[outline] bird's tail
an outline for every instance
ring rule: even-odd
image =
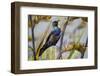
[[[46,49],[48,47],[45,45],[40,49],[39,56],[41,56]]]
[[[41,56],[45,50],[46,49],[42,48],[40,50],[39,56]]]

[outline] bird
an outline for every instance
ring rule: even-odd
[[[61,35],[61,30],[58,26],[58,21],[53,21],[52,23],[53,29],[48,36],[46,41],[42,48],[40,49],[39,56],[41,56],[47,48],[52,47],[50,46],[55,46],[59,39],[60,39]]]

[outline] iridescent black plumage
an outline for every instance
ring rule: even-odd
[[[45,50],[51,46],[57,45],[56,44],[60,38],[61,32],[61,30],[58,26],[58,21],[54,21],[52,25],[53,25],[54,30],[52,31],[51,32],[48,37],[44,45],[43,46],[40,50],[39,56],[41,56]]]

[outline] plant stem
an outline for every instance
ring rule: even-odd
[[[81,57],[82,59],[84,56],[84,55],[86,48],[88,45],[88,36],[85,44],[85,48],[81,54],[82,54]]]
[[[36,55],[35,48],[34,37],[34,24],[32,27],[32,39],[33,47],[34,51],[33,49],[34,60],[36,60]]]
[[[33,55],[35,61],[36,59],[36,54],[35,49],[34,36],[34,29],[35,23],[32,22],[32,16],[28,16],[30,17],[30,21],[32,26],[31,26],[32,38],[33,50]]]
[[[62,58],[62,54],[61,50],[62,50],[63,38],[65,31],[67,25],[69,20],[69,16],[67,19],[67,20],[64,25],[62,32],[60,43],[59,55],[58,59]]]

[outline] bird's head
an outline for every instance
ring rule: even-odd
[[[58,22],[60,21],[53,21],[52,25],[54,26],[52,27],[58,27]]]

